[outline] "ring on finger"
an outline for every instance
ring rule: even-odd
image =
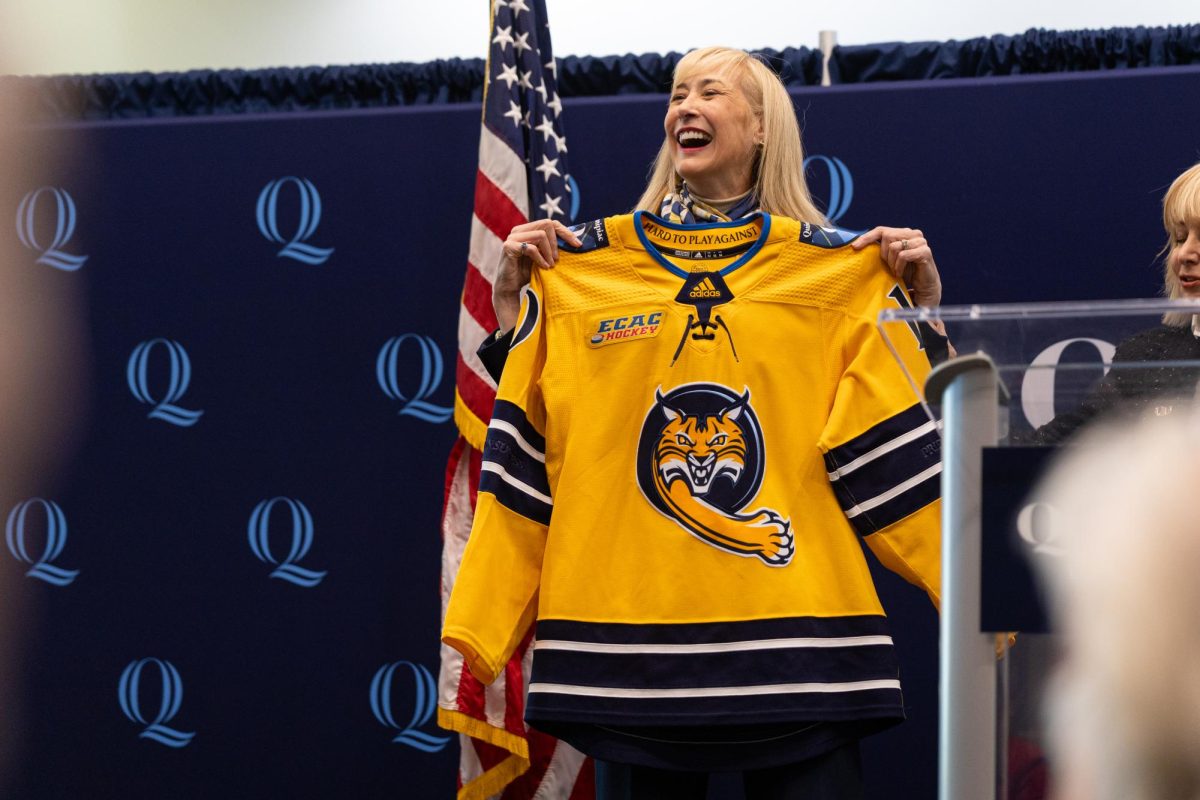
[[[529,245],[529,242],[522,242],[519,248],[519,255],[524,257],[525,252]]]
[[[902,251],[908,249],[909,241],[910,240],[904,239],[901,242],[901,249]]]

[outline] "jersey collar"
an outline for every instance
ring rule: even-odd
[[[759,236],[752,246],[736,260],[717,272],[723,277],[744,265],[752,259],[768,240],[771,226],[771,216],[765,212],[757,211],[739,219],[728,222],[718,222],[693,225],[683,225],[667,221],[644,210],[638,210],[633,215],[633,222],[638,237],[647,253],[663,267],[674,275],[686,279],[691,273],[678,267],[662,256],[655,245],[648,239],[642,221],[644,216],[655,224],[669,230],[692,232],[704,230],[740,228],[754,223],[758,218],[762,217],[762,227]]]

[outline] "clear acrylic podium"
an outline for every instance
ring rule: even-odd
[[[1006,800],[1011,796],[1036,798],[1048,775],[1040,713],[1042,689],[1051,667],[1055,646],[1029,565],[1037,558],[1055,558],[1053,535],[1028,492],[1055,449],[1094,419],[1121,413],[1129,417],[1169,414],[1195,400],[1200,359],[1131,360],[1144,350],[1137,343],[1159,334],[1165,316],[1174,324],[1170,337],[1191,335],[1192,314],[1200,314],[1200,304],[1187,301],[1140,300],[886,310],[878,325],[888,345],[919,333],[919,323],[942,320],[958,355],[939,365],[923,380],[906,372],[915,397],[942,429],[942,595],[940,625],[939,800]],[[1016,646],[998,658],[997,633],[1021,631]]]

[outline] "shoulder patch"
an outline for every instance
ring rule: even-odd
[[[818,226],[806,222],[801,223],[800,242],[828,249],[839,248],[849,243],[860,235],[862,231],[852,231],[834,227]]]
[[[581,242],[579,247],[573,246],[559,239],[558,244],[559,248],[567,252],[580,253],[592,251],[608,246],[610,242],[605,225],[605,220],[599,219],[569,227],[570,229]]]

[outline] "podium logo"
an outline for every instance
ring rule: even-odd
[[[39,498],[31,498],[13,507],[7,518],[5,528],[6,543],[13,556],[22,562],[31,566],[25,575],[60,587],[68,585],[78,576],[80,570],[66,570],[50,563],[61,554],[66,545],[68,528],[64,513],[57,503]],[[29,510],[36,506],[40,507],[46,522],[45,544],[41,556],[35,559],[30,556],[27,544],[26,528]]]
[[[433,404],[427,401],[439,387],[443,377],[444,363],[440,352],[433,338],[410,333],[390,338],[378,354],[376,367],[378,384],[389,398],[402,404],[399,414],[403,416],[412,416],[433,424],[446,423],[453,415],[453,408]],[[416,345],[420,364],[420,379],[415,391],[407,392],[401,388],[399,361],[401,348],[410,341]]]
[[[1059,558],[1065,554],[1065,548],[1059,541],[1062,528],[1055,507],[1045,502],[1033,502],[1024,506],[1019,513],[1016,522],[1018,535],[1034,553]]]
[[[195,734],[182,732],[167,726],[179,711],[183,695],[182,683],[179,672],[171,662],[153,658],[145,658],[131,662],[123,671],[117,688],[121,708],[126,717],[144,727],[138,737],[150,739],[171,748],[182,748],[190,743]],[[141,681],[144,669],[151,665],[156,666],[160,679],[158,683],[159,697],[158,712],[149,720],[143,711]],[[146,694],[153,693],[151,688]]]
[[[436,684],[429,670],[422,665],[406,661],[398,661],[383,666],[376,672],[370,686],[370,701],[373,714],[381,724],[400,732],[392,739],[393,743],[403,744],[426,753],[440,752],[450,742],[450,737],[436,736],[417,729],[429,722],[436,708]],[[394,714],[394,692],[395,674],[402,669],[402,676],[412,675],[413,701],[411,718],[405,726],[398,723]]]
[[[16,219],[16,226],[19,239],[26,248],[41,252],[35,263],[70,272],[78,270],[86,261],[88,257],[68,254],[62,251],[73,235],[76,224],[76,206],[69,192],[55,187],[42,187],[26,194],[19,203]],[[56,216],[53,234],[48,245],[44,246],[37,239],[36,213],[39,199],[47,194],[53,197]]]
[[[311,514],[303,502],[283,497],[276,497],[258,503],[251,514],[248,525],[248,536],[251,550],[260,561],[277,567],[269,574],[273,578],[278,578],[304,588],[312,588],[319,584],[328,572],[314,571],[298,566],[296,562],[304,558],[312,546],[314,526]],[[272,509],[281,502],[290,510],[291,530],[291,541],[288,555],[281,562],[272,555],[269,543],[270,520]]]
[[[1056,342],[1043,350],[1031,360],[1022,379],[1021,394],[1021,406],[1027,421],[1032,427],[1037,428],[1050,422],[1056,416],[1057,374],[1062,359],[1068,347],[1085,346],[1095,351],[1096,359],[1092,364],[1104,374],[1108,374],[1115,351],[1115,345],[1105,340],[1095,338],[1077,337]],[[1094,370],[1084,375],[1090,384]],[[1073,372],[1079,373],[1079,364],[1075,364]]]
[[[182,427],[189,427],[195,424],[204,412],[200,410],[188,410],[175,405],[187,391],[191,377],[191,363],[186,351],[177,341],[157,338],[140,343],[136,346],[127,364],[127,382],[132,393],[139,402],[153,406],[147,417],[160,420]],[[161,345],[167,352],[169,363],[169,372],[166,390],[161,399],[155,400],[148,377],[150,356],[156,345]]]
[[[806,171],[813,162],[817,162],[825,166],[828,172],[829,180],[829,192],[826,213],[830,222],[835,223],[849,210],[853,197],[854,185],[852,176],[849,169],[840,158],[821,155],[811,155],[804,159],[803,165]]]
[[[263,236],[269,240],[284,245],[278,252],[277,256],[290,258],[313,266],[325,263],[335,249],[312,246],[306,242],[315,232],[320,221],[322,209],[320,195],[311,180],[288,176],[267,183],[260,193],[256,204],[256,217],[259,229]],[[278,212],[279,195],[284,185],[295,185],[299,194],[299,216],[294,234],[286,238],[280,231]]]

